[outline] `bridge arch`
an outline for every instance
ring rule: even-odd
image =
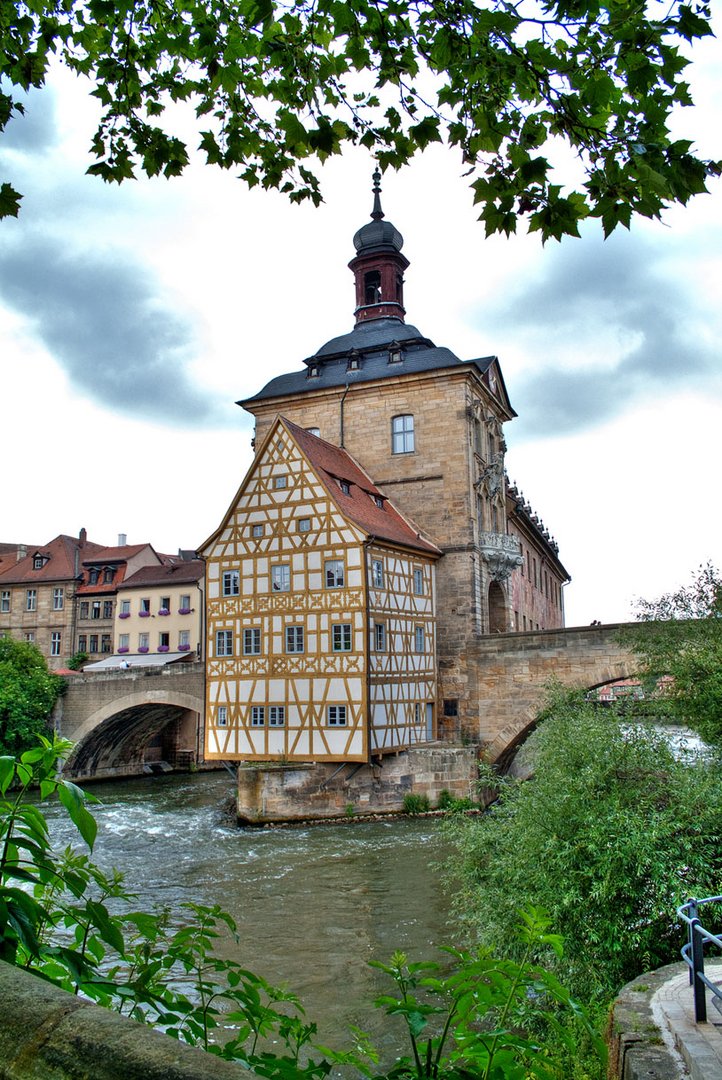
[[[62,771],[75,778],[100,777],[152,771],[155,761],[182,756],[185,762],[198,760],[203,703],[196,695],[173,688],[167,691],[127,693],[103,704],[84,718],[71,735],[76,744]]]
[[[551,680],[571,689],[588,690],[638,674],[639,658],[617,642],[619,626],[609,625],[503,635],[479,640],[474,647],[473,664],[478,674],[479,696],[479,735],[485,759],[504,768],[517,748],[536,724]]]

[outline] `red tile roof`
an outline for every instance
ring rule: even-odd
[[[441,549],[424,539],[413,525],[376,486],[358,463],[344,450],[312,434],[281,416],[281,421],[295,440],[342,513],[372,537],[418,550],[431,555],[442,555]],[[349,485],[349,494],[343,493],[339,485],[341,479]],[[375,498],[383,499],[383,508],[377,505]]]
[[[90,556],[95,556],[103,550],[102,546],[88,541],[81,542],[78,538],[61,534],[47,544],[35,548],[29,547],[26,557],[5,567],[0,565],[0,577],[5,584],[38,583],[72,580],[77,577],[84,559]],[[34,569],[34,559],[36,555],[43,555],[47,559],[41,569]]]

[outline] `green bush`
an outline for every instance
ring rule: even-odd
[[[415,815],[428,812],[430,808],[430,803],[428,797],[424,794],[412,793],[408,793],[404,796],[403,803],[403,812],[410,815]]]
[[[689,896],[718,893],[722,866],[722,784],[716,762],[676,760],[663,736],[643,724],[624,724],[610,712],[576,698],[557,696],[534,735],[535,775],[530,781],[503,784],[499,801],[484,817],[453,819],[447,826],[458,847],[450,869],[458,875],[454,909],[471,933],[487,944],[510,941],[518,907],[538,906],[550,912],[554,926],[565,939],[565,957],[554,965],[576,995],[586,1000],[608,998],[637,974],[677,959],[682,937],[674,909]]]

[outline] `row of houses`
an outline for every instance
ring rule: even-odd
[[[190,654],[194,659],[203,655],[203,590],[204,564],[190,552],[180,552],[175,556],[157,553],[150,543],[129,545],[122,534],[116,546],[107,546],[88,540],[84,527],[76,537],[60,535],[44,545],[0,544],[0,633],[35,644],[47,659],[51,670],[65,670],[69,664],[94,662],[126,655],[161,657],[165,654]]]

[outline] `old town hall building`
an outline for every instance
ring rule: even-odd
[[[220,527],[200,550],[207,563],[207,757],[315,761],[360,761],[435,739],[474,736],[482,714],[473,644],[483,635],[563,626],[563,586],[569,579],[553,540],[506,475],[503,425],[515,417],[495,355],[464,361],[405,321],[403,238],[382,212],[377,172],[371,220],[354,235],[355,326],[325,344],[297,370],[273,379],[253,397],[239,403],[255,417],[255,459]]]

